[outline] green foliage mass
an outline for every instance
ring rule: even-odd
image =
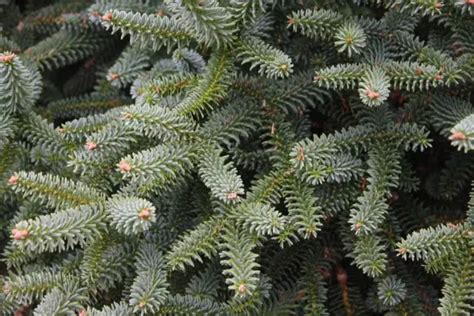
[[[383,1],[333,0],[0,0],[0,315],[88,316],[165,315],[474,315],[474,4],[472,0],[393,0]]]

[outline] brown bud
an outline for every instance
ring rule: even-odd
[[[133,118],[133,117],[132,113],[128,112],[126,112],[122,114],[122,119],[124,120],[128,120]]]
[[[16,229],[16,228],[12,230],[12,237],[16,240],[21,240],[26,239],[29,235],[29,233],[27,229]]]
[[[84,309],[83,309],[79,312],[78,316],[87,316],[87,311]]]
[[[342,267],[338,267],[336,270],[336,274],[337,280],[340,286],[344,286],[347,285],[348,277],[347,272]]]
[[[295,23],[295,20],[292,18],[288,18],[288,22],[287,20],[288,25],[291,25]]]
[[[398,252],[400,255],[404,255],[407,251],[407,249],[403,247],[398,249]]]
[[[109,76],[109,81],[113,81],[117,80],[120,76],[119,74],[115,73],[111,73]]]
[[[359,222],[355,224],[354,227],[357,233],[358,232],[359,232],[363,225],[361,224],[363,223],[359,223]]]
[[[369,99],[371,100],[378,99],[380,97],[380,93],[377,93],[379,92],[369,90],[366,94]]]
[[[11,63],[16,56],[16,54],[12,53],[6,53],[8,54],[1,55],[0,58],[0,62],[7,63]]]
[[[304,290],[301,290],[299,291],[295,294],[295,299],[298,301],[302,300],[303,298],[304,300],[305,294]]]
[[[127,173],[131,171],[131,167],[129,163],[123,160],[118,164],[119,170],[123,173]]]
[[[13,175],[9,178],[8,183],[10,185],[16,185],[19,178],[19,176],[15,175]]]
[[[87,141],[85,145],[85,146],[88,151],[92,151],[96,149],[97,148],[97,144],[95,142],[91,141]]]
[[[226,197],[228,200],[233,201],[237,199],[238,197],[237,193],[235,192],[229,192]]]
[[[111,21],[113,16],[112,17],[112,12],[107,12],[107,13],[103,15],[101,19],[104,21],[108,21],[109,22]]]
[[[455,131],[457,132],[453,132],[449,138],[450,140],[459,141],[463,141],[467,140],[467,137],[463,132],[459,131]]]
[[[271,135],[275,135],[276,133],[276,124],[274,123],[272,123],[271,130]]]
[[[288,64],[282,64],[279,66],[279,70],[280,69],[284,72],[286,72],[288,70],[289,66]]]
[[[245,294],[246,290],[247,292],[247,288],[246,285],[242,283],[243,284],[240,284],[238,288],[238,292],[242,295]]]
[[[138,217],[143,220],[148,220],[150,218],[151,214],[151,212],[149,208],[145,208],[143,209],[139,212]]]
[[[31,306],[27,305],[24,305],[15,310],[14,315],[15,316],[26,316],[30,314],[30,312]]]
[[[305,149],[301,146],[297,148],[297,152],[296,159],[299,161],[304,161],[305,159],[304,150]]]

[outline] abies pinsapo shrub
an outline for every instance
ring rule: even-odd
[[[0,217],[2,260],[0,264],[0,313],[11,315],[470,315],[474,314],[474,95],[474,0],[399,0],[377,1],[343,0],[56,0],[12,1],[0,1]]]

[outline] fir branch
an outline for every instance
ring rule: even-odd
[[[150,60],[148,51],[139,47],[130,46],[123,51],[121,55],[114,64],[108,71],[107,75],[107,79],[110,81],[112,86],[116,87],[121,88],[125,87],[130,84],[139,76],[144,72],[144,70],[150,66]]]
[[[112,121],[116,120],[119,116],[123,108],[119,107],[108,111],[102,114],[96,114],[72,120],[64,123],[58,128],[58,132],[64,135],[64,138],[71,142],[78,143],[85,143],[87,136],[95,133],[109,126]]]
[[[178,67],[181,71],[186,73],[191,72],[202,73],[205,69],[206,63],[202,56],[197,52],[193,50],[185,48],[177,49],[173,52],[172,60],[176,63]]]
[[[451,144],[456,147],[460,150],[464,150],[465,153],[474,149],[474,114],[471,114],[463,119],[458,123],[451,129],[451,136],[448,138],[451,140]]]
[[[230,214],[231,217],[235,219],[242,227],[246,231],[250,234],[254,234],[258,236],[270,236],[280,234],[287,224],[287,218],[268,204],[258,203],[245,203],[236,207]]]
[[[48,174],[21,171],[12,175],[8,182],[16,193],[26,198],[46,204],[54,208],[60,208],[70,206],[76,206],[84,204],[96,204],[102,202],[104,198],[103,194],[93,189],[82,183]]]
[[[381,245],[381,240],[378,236],[372,235],[368,235],[357,238],[353,252],[351,254],[354,258],[355,265],[369,276],[374,278],[381,277],[386,269],[387,263],[387,255],[385,251],[385,246]]]
[[[29,58],[36,63],[41,70],[51,70],[63,67],[74,63],[92,55],[113,43],[113,39],[109,37],[104,33],[100,32],[98,33],[92,32],[60,30],[52,36],[45,39],[27,50],[25,56]]]
[[[21,249],[26,252],[33,253],[64,251],[71,249],[77,246],[83,247],[101,236],[107,230],[104,222],[105,216],[104,212],[97,208],[88,206],[81,206],[77,208],[61,211],[31,219],[17,223],[12,231],[13,245]]]
[[[131,197],[125,197],[117,196],[119,197],[114,197],[108,200],[106,204],[106,210],[111,220],[111,224],[117,231],[126,235],[134,235],[139,234],[150,229],[151,225],[156,221],[156,209],[149,201],[142,199]]]
[[[68,119],[84,117],[102,113],[107,111],[130,103],[130,99],[112,94],[108,95],[94,93],[92,94],[88,94],[54,101],[48,104],[48,110],[54,119]]]
[[[33,144],[43,146],[41,147],[53,154],[61,156],[65,156],[72,147],[71,144],[67,143],[59,131],[54,128],[53,124],[47,122],[47,120],[36,114],[32,114],[27,117],[23,123],[24,125],[24,133],[26,136],[27,140]]]
[[[439,226],[426,228],[412,233],[398,243],[397,244],[398,255],[402,256],[405,259],[409,258],[413,260],[432,260],[444,256],[453,255],[465,247],[466,240],[464,235],[467,228],[463,225],[437,225]]]
[[[133,183],[141,185],[147,184],[155,188],[167,185],[177,180],[179,176],[183,175],[191,165],[191,159],[193,156],[190,146],[184,144],[178,148],[167,144],[168,145],[159,145],[150,149],[132,154],[123,158],[119,163],[117,167],[124,179],[128,179]]]
[[[221,51],[214,54],[208,63],[208,67],[207,71],[199,81],[196,87],[191,90],[187,95],[176,107],[176,111],[181,115],[186,116],[190,116],[194,115],[199,116],[203,116],[205,112],[214,107],[226,95],[230,72],[232,67],[231,62],[231,58],[228,52]]]
[[[467,249],[466,253],[462,253],[458,256],[455,257],[445,279],[445,283],[442,290],[443,296],[440,300],[441,305],[438,309],[441,315],[460,314],[459,315],[472,313],[474,306],[472,302],[472,298],[474,294],[474,262],[472,259],[472,254],[469,254],[469,249]]]
[[[39,97],[41,90],[41,79],[34,67],[24,63],[16,54],[8,52],[0,53],[0,108],[9,113],[26,110],[31,108]]]
[[[398,187],[398,180],[401,169],[400,164],[400,155],[395,148],[377,142],[376,147],[369,152],[369,159],[367,163],[369,167],[368,171],[369,175],[367,188],[351,210],[350,218],[349,222],[356,234],[361,234],[366,235],[375,233],[379,230],[384,220],[388,210],[388,205],[385,198],[390,195],[390,189]]]
[[[42,34],[52,34],[60,30],[60,28],[64,26],[67,15],[79,14],[80,11],[86,8],[88,4],[87,2],[83,3],[78,1],[74,1],[67,3],[69,2],[56,3],[42,8],[33,12],[24,18],[24,32],[32,32]]]
[[[121,115],[122,115],[121,119],[125,124],[125,126],[141,134],[151,138],[156,138],[165,141],[169,141],[190,138],[195,134],[195,128],[194,123],[186,118],[180,116],[173,110],[161,107],[145,105],[141,106],[133,105],[122,109]]]
[[[6,278],[3,287],[3,291],[6,295],[6,300],[23,304],[27,304],[39,299],[48,291],[63,283],[65,281],[66,277],[63,272],[55,273],[49,269],[45,271],[28,273],[23,275],[18,275],[12,274]]]
[[[83,303],[87,302],[88,299],[85,295],[85,288],[81,288],[77,280],[68,280],[63,284],[61,284],[46,295],[41,302],[35,309],[34,314],[36,316],[55,316],[71,314],[80,309]]]
[[[358,24],[351,22],[345,23],[340,27],[335,36],[335,44],[338,48],[338,52],[347,52],[347,54],[350,58],[353,54],[360,54],[361,50],[366,46],[366,36],[362,28]]]
[[[401,11],[409,11],[409,13],[413,15],[420,14],[423,16],[428,15],[440,15],[441,11],[444,6],[442,3],[437,0],[416,0],[404,1],[398,0],[393,2],[392,6],[399,5]]]
[[[312,267],[306,266],[305,268],[303,277],[301,279],[301,292],[300,292],[303,296],[302,300],[304,301],[304,310],[305,314],[311,315],[315,315],[328,316],[329,314],[325,305],[327,299],[327,286],[321,274],[317,272],[315,273]]]
[[[333,36],[336,32],[337,28],[343,20],[342,16],[336,12],[322,9],[306,10],[301,10],[293,12],[288,18],[288,27],[294,31],[298,31],[304,35],[315,39],[320,38],[324,39]]]
[[[168,263],[168,269],[172,271],[177,269],[184,270],[185,266],[188,265],[194,266],[193,261],[203,262],[203,257],[211,258],[217,251],[216,246],[220,235],[224,227],[226,221],[221,218],[213,217],[200,224],[191,231],[187,232],[174,243],[171,249],[166,256],[166,260]]]
[[[353,89],[358,81],[364,74],[364,66],[356,64],[349,64],[347,65],[339,65],[333,66],[317,71],[314,78],[314,82],[320,87],[324,87],[327,89],[334,89],[338,90],[345,89]]]
[[[221,279],[220,272],[215,268],[217,268],[215,263],[211,262],[204,271],[196,275],[191,279],[186,288],[186,294],[190,295],[193,297],[203,299],[216,299]]]
[[[223,237],[224,242],[221,247],[225,248],[220,252],[221,264],[228,267],[222,272],[226,277],[226,282],[228,285],[229,290],[233,291],[235,297],[244,297],[252,295],[256,289],[259,278],[259,265],[256,261],[257,255],[251,251],[255,248],[255,244],[247,234],[235,228],[226,227]]]
[[[222,308],[219,304],[212,300],[206,299],[199,299],[189,295],[184,295],[178,294],[173,296],[169,295],[166,301],[160,308],[157,315],[177,315],[181,314],[184,315],[188,314],[205,315],[217,315],[222,312]]]
[[[3,113],[1,114],[0,115],[0,149],[2,149],[2,151],[4,147],[9,141],[13,136],[16,129],[16,123],[15,119],[10,116],[10,115]]]
[[[136,99],[136,104],[153,105],[163,98],[170,96],[179,95],[188,88],[195,88],[200,77],[190,73],[171,73],[173,74],[162,75],[155,79],[150,80],[139,86],[134,86],[132,93]]]
[[[221,155],[221,149],[210,146],[201,154],[201,160],[199,168],[199,173],[203,181],[211,191],[214,197],[231,204],[239,201],[244,193],[243,183],[236,170],[231,163],[226,163],[227,157]]]
[[[162,254],[156,250],[156,246],[149,244],[143,244],[137,252],[136,263],[136,268],[137,274],[131,287],[130,305],[134,307],[134,312],[149,313],[157,314],[160,310],[160,307],[166,300],[168,292],[167,287],[168,285],[166,281],[165,265]]]
[[[259,113],[252,99],[244,99],[231,102],[226,106],[212,113],[207,121],[200,128],[204,138],[226,146],[227,148],[237,146],[243,140],[249,137],[257,128],[260,124]]]
[[[377,288],[378,298],[386,305],[393,306],[401,303],[405,299],[406,293],[406,287],[404,283],[399,279],[393,276],[390,276],[385,278],[378,283]]]
[[[103,235],[101,239],[97,239],[86,248],[84,252],[84,256],[80,266],[80,273],[82,284],[87,287],[89,293],[96,294],[100,291],[106,291],[121,283],[126,277],[130,275],[130,271],[133,261],[134,250],[130,244],[124,243],[118,243],[108,236]]]
[[[285,190],[285,201],[287,205],[289,221],[296,229],[300,237],[307,239],[313,237],[313,238],[317,237],[317,233],[321,230],[323,217],[321,208],[319,205],[317,198],[314,197],[314,191],[307,185],[293,178],[289,180]]]
[[[367,71],[361,81],[359,87],[359,95],[363,103],[371,107],[380,105],[388,98],[389,94],[389,89],[390,85],[389,80],[386,75],[384,71],[379,68],[374,68]]]
[[[128,304],[124,302],[119,302],[121,303],[114,303],[109,306],[105,306],[100,310],[88,307],[86,310],[82,310],[86,315],[95,316],[107,316],[111,315],[118,316],[128,316],[132,313],[132,309],[128,306]]]
[[[148,14],[144,14],[113,10],[104,14],[101,19],[103,24],[107,29],[111,29],[112,34],[120,30],[122,34],[122,38],[129,34],[131,43],[137,43],[143,47],[150,44],[154,51],[165,45],[169,51],[176,45],[185,45],[190,42],[192,35],[191,31],[182,25],[176,17],[158,16]]]
[[[211,47],[221,48],[229,45],[233,40],[233,35],[236,31],[235,22],[232,18],[232,15],[228,12],[226,8],[221,6],[217,0],[209,0],[205,2],[197,0],[185,0],[181,1],[170,1],[168,5],[177,19],[177,23],[185,29],[193,34],[197,41]]]
[[[250,70],[254,68],[259,67],[258,73],[266,75],[269,78],[284,78],[289,76],[293,71],[293,64],[290,58],[284,53],[278,49],[274,48],[257,38],[253,37],[249,37],[241,41],[238,50],[237,58],[242,59],[242,64],[251,63]]]

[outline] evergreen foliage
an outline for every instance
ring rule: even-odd
[[[474,2],[470,0],[359,1],[287,0],[0,0],[0,315],[372,315],[472,315],[474,311],[474,67]]]

